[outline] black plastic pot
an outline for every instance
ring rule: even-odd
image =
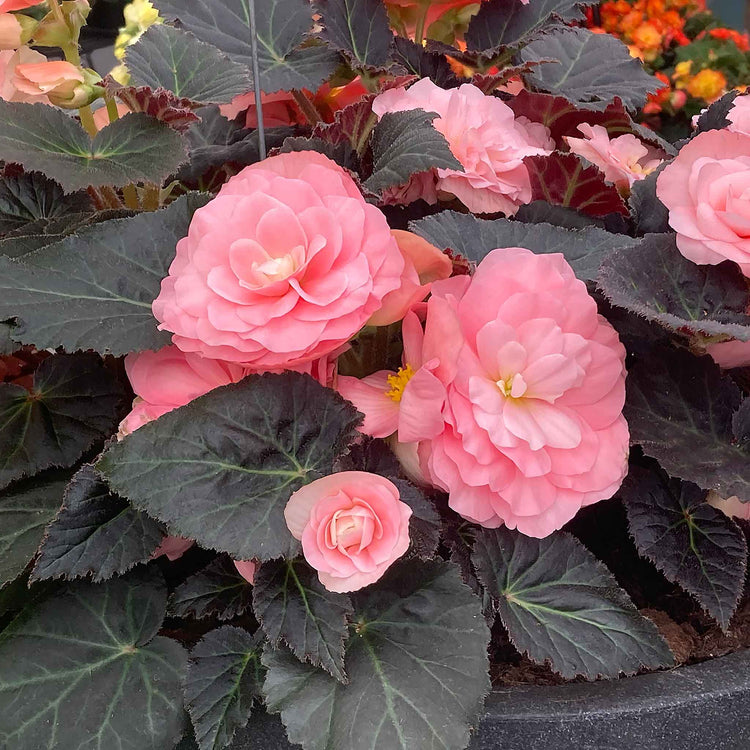
[[[87,26],[91,29],[110,36],[114,38],[117,34],[119,28],[124,25],[123,9],[129,0],[96,0],[92,5],[92,9],[87,20]]]
[[[750,750],[750,649],[698,665],[666,672],[618,680],[566,685],[559,687],[520,687],[493,692],[487,701],[485,714],[470,746],[474,750]],[[265,717],[252,724],[252,730],[238,734],[231,746],[231,750],[292,750],[277,717]],[[184,742],[180,750],[194,748],[195,744]],[[361,750],[355,746],[334,750]],[[397,750],[384,747],[378,750]]]

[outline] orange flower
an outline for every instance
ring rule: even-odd
[[[727,80],[722,72],[708,68],[701,71],[688,83],[686,88],[689,94],[695,98],[702,99],[710,103],[719,98],[727,88]]]
[[[17,65],[15,69],[14,84],[17,90],[30,97],[42,99],[46,97],[52,105],[68,108],[77,108],[91,103],[99,95],[89,81],[85,72],[71,63],[64,61],[48,61],[44,62]]]

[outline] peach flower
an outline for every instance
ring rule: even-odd
[[[564,137],[572,152],[583,157],[600,169],[604,174],[604,179],[622,189],[628,189],[637,181],[644,179],[661,164],[666,154],[656,149],[647,147],[642,141],[632,134],[626,134],[610,139],[607,129],[600,125],[584,124],[578,125],[578,129],[586,138]]]
[[[110,117],[106,106],[102,106],[93,113],[93,120],[98,131],[102,129],[110,124]],[[131,112],[130,110],[124,103],[117,103],[117,111],[120,118]]]
[[[625,351],[614,328],[598,313],[596,304],[561,254],[536,255],[525,248],[495,249],[484,258],[473,277],[456,277],[433,284],[427,315],[421,360],[439,360],[430,369],[447,390],[443,409],[444,429],[440,434],[420,443],[422,464],[435,485],[449,492],[449,505],[467,519],[490,528],[504,524],[530,536],[543,537],[566,524],[582,507],[613,496],[626,474],[630,435],[622,412],[625,396]]]
[[[14,83],[17,90],[35,99],[46,97],[53,104],[66,104],[73,101],[85,80],[83,72],[76,66],[66,61],[47,61],[43,62],[16,65]]]
[[[7,12],[21,10],[41,4],[42,0],[0,0],[0,12]]]
[[[20,22],[14,14],[10,13],[0,13],[0,50],[14,50],[22,46],[23,29]]]
[[[176,257],[152,308],[161,328],[173,332],[173,342],[183,351],[242,364],[258,371],[294,367],[339,350],[379,310],[386,295],[400,287],[405,261],[381,211],[367,203],[347,171],[317,152],[294,152],[273,157],[244,169],[222,187],[217,197],[195,213],[187,237],[178,242]]]
[[[467,84],[445,91],[426,77],[409,88],[396,88],[383,92],[373,101],[373,112],[380,118],[386,113],[417,109],[439,114],[432,124],[446,138],[453,154],[465,170],[438,169],[433,172],[437,190],[456,197],[470,210],[476,213],[503,212],[508,215],[514,214],[520,205],[530,202],[532,197],[529,174],[523,160],[527,156],[549,154],[554,149],[549,130],[542,124],[532,123],[525,118],[515,118],[513,111],[499,98],[483,94],[477,87]],[[424,199],[430,201],[431,196],[425,194]]]
[[[677,232],[677,247],[685,257],[698,264],[718,264],[726,260],[737,262],[744,275],[750,276],[750,136],[725,130],[712,130],[697,135],[682,148],[677,156],[660,174],[657,181],[657,196],[669,211],[669,224]]]
[[[400,288],[385,296],[381,309],[369,320],[369,325],[379,326],[386,325],[402,319],[415,304],[424,300],[429,292],[431,282],[450,277],[453,269],[452,262],[448,256],[436,247],[414,233],[402,230],[391,230],[393,235],[404,258],[405,265]]]
[[[194,540],[184,538],[177,536],[166,536],[162,541],[160,545],[151,556],[151,560],[165,555],[169,560],[173,562],[178,559],[195,544]]]
[[[327,590],[341,593],[358,590],[379,580],[394,561],[404,555],[409,545],[409,522],[412,512],[411,508],[402,502],[397,487],[384,477],[366,472],[352,471],[333,474],[314,481],[294,493],[287,504],[284,513],[287,525],[294,537],[302,541],[303,554],[307,562],[318,571],[319,580]]]
[[[706,351],[722,369],[730,369],[750,366],[750,342],[745,342],[737,340],[728,341],[709,344],[706,347]]]
[[[706,501],[708,504],[720,510],[727,516],[731,518],[737,518],[746,520],[750,520],[750,502],[743,502],[736,496],[732,496],[728,498],[724,498],[714,491],[709,491]]]
[[[11,50],[0,51],[0,99],[13,102],[48,102],[47,97],[27,94],[17,88],[14,74],[17,66],[22,64],[43,63],[47,61],[46,57],[40,53],[25,46],[15,51]]]
[[[730,123],[727,129],[732,132],[741,133],[750,136],[750,95],[743,95],[736,98],[730,111],[728,112],[727,117]]]
[[[248,583],[253,584],[256,572],[257,572],[257,563],[253,560],[248,560],[246,561],[233,561],[238,572]]]

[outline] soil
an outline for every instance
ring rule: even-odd
[[[577,536],[612,572],[643,615],[653,621],[674,653],[676,666],[688,665],[723,656],[750,646],[750,591],[747,586],[727,632],[706,614],[694,600],[675,585],[668,582],[651,563],[640,558],[627,532],[627,521],[622,503],[614,499],[586,509],[566,529]],[[491,674],[494,687],[526,685],[562,685],[569,681],[557,675],[548,665],[536,664],[514,649],[498,618],[493,627],[493,646]],[[743,525],[746,534],[750,537],[750,525]]]

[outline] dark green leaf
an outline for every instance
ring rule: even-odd
[[[315,572],[305,562],[290,560],[277,560],[264,563],[256,573],[253,594],[253,605],[255,614],[272,643],[277,646],[282,641],[289,646],[297,658],[323,668],[341,682],[348,682],[344,669],[344,653],[348,619],[352,612],[350,596],[330,592],[321,584]]]
[[[256,0],[255,5],[261,85],[263,92],[270,93],[280,90],[303,89],[316,90],[335,70],[339,63],[339,55],[323,45],[299,48],[311,30],[313,24],[311,6],[306,0]],[[251,63],[250,0],[224,0],[209,2],[196,2],[192,0],[156,0],[155,4],[162,16],[170,20],[179,19],[181,26],[201,40],[215,46],[231,59],[249,69]]]
[[[524,0],[491,0],[482,4],[478,13],[471,19],[466,36],[466,42],[469,50],[478,51],[486,51],[505,46],[516,47],[526,44],[535,38],[549,26],[550,22],[558,18],[566,20],[579,20],[584,17],[577,6],[584,4],[579,0],[533,0],[524,4]]]
[[[12,354],[15,350],[19,348],[18,344],[12,341],[12,332],[14,327],[11,323],[5,322],[0,322],[0,355]]]
[[[730,91],[712,104],[701,114],[697,121],[696,134],[712,130],[721,130],[727,127],[731,123],[727,116],[734,106],[735,100],[739,93],[738,91]]]
[[[177,241],[186,235],[193,212],[208,201],[209,196],[189,194],[162,210],[85,227],[77,234],[16,260],[0,257],[0,319],[16,317],[20,320],[12,335],[17,341],[43,348],[62,346],[69,351],[90,349],[120,355],[139,350],[158,349],[170,342],[169,334],[158,331],[151,307],[174,256]]]
[[[137,564],[147,562],[158,547],[164,536],[158,524],[143,513],[132,508],[122,499],[111,493],[92,466],[86,464],[73,478],[65,493],[64,504],[46,532],[32,576],[32,581],[62,577],[69,579],[90,576],[96,582],[124,573]]]
[[[196,103],[229,103],[234,97],[252,90],[251,79],[246,68],[225,58],[215,47],[198,40],[190,33],[163,24],[153,26],[145,31],[136,44],[127,48],[124,62],[131,75],[131,84],[138,86],[147,86],[153,89],[164,88],[180,97]]]
[[[676,583],[695,598],[726,631],[738,603],[744,583],[747,560],[747,544],[743,532],[733,520],[705,502],[706,492],[691,483],[670,478],[657,467],[651,470],[633,465],[620,491],[626,508],[630,531],[640,554],[650,560],[671,581]]]
[[[630,428],[632,442],[640,444],[646,454],[656,459],[670,475],[691,481],[705,489],[713,489],[726,498],[735,495],[741,498],[750,498],[750,453],[734,433],[732,419],[742,402],[742,393],[730,378],[722,376],[718,366],[708,357],[697,358],[686,351],[659,347],[638,358],[629,369],[625,415]]]
[[[185,151],[181,137],[166,125],[144,114],[129,114],[102,129],[92,141],[80,125],[62,110],[42,104],[13,103],[0,100],[0,160],[21,163],[27,171],[39,171],[56,180],[67,190],[77,190],[92,185],[112,185],[119,187],[135,182],[144,181],[160,183],[185,160]]]
[[[177,587],[170,601],[170,615],[177,617],[192,617],[198,619],[214,617],[220,620],[230,620],[250,609],[252,605],[252,587],[238,572],[232,561],[226,556],[220,556],[201,571],[187,579],[184,583]]]
[[[638,234],[657,233],[664,233],[670,231],[668,220],[669,216],[668,210],[656,196],[656,182],[659,175],[666,164],[653,172],[644,179],[636,182],[632,186],[629,204],[633,214]]]
[[[421,78],[430,78],[436,85],[446,88],[457,85],[458,79],[445,55],[427,51],[423,46],[419,45],[404,37],[395,37],[394,46],[393,60],[404,68],[408,74],[414,74]]]
[[[0,384],[0,487],[5,487],[11,482],[51,467],[69,467],[97,442],[108,438],[117,426],[118,406],[124,395],[121,387],[95,354],[55,355],[44,360],[35,372],[32,393],[16,384]]]
[[[201,546],[227,552],[236,559],[269,559],[290,553],[298,546],[286,527],[283,510],[292,493],[308,482],[331,472],[334,459],[353,439],[360,416],[350,404],[306,375],[290,374],[251,376],[236,384],[220,388],[144,426],[108,450],[98,467],[108,478],[114,490],[165,523],[178,534],[197,540]]]
[[[599,677],[616,677],[621,673],[632,674],[640,669],[670,666],[673,661],[672,655],[653,623],[642,616],[608,570],[574,537],[565,533],[556,533],[543,539],[534,539],[505,528],[481,530],[477,533],[472,557],[479,579],[496,602],[504,625],[516,647],[538,663],[549,662],[554,670],[569,679],[579,675],[592,679]]]
[[[634,247],[638,241],[624,235],[616,235],[594,227],[589,227],[579,230],[571,230],[546,224],[530,224],[502,219],[490,220],[478,219],[470,215],[446,211],[411,223],[412,230],[441,249],[449,248],[475,262],[479,262],[488,252],[499,247],[527,247],[538,253],[562,253],[580,279],[587,281],[596,279],[602,261],[616,249]]]
[[[229,745],[236,731],[247,724],[255,698],[260,696],[264,670],[260,662],[262,639],[238,627],[224,626],[207,634],[196,646],[191,653],[188,669],[185,690],[188,711],[195,729],[196,739],[200,750],[220,750]]]
[[[388,61],[391,44],[394,38],[389,26],[388,17],[382,0],[315,0],[315,5],[320,12],[324,26],[323,37],[335,48],[345,52],[355,66],[381,67]]]
[[[746,311],[750,302],[746,279],[735,264],[727,262],[717,266],[700,266],[686,259],[677,249],[674,234],[647,235],[637,246],[614,252],[603,262],[597,284],[612,303],[672,330],[712,336],[725,335],[744,341],[750,340],[750,316]]]
[[[520,52],[519,59],[525,63],[539,63],[527,77],[528,81],[538,89],[563,96],[577,103],[585,104],[593,109],[604,109],[615,97],[619,97],[629,109],[639,109],[645,102],[648,94],[654,92],[661,85],[656,79],[645,72],[640,61],[631,57],[626,46],[615,37],[605,34],[596,34],[581,27],[555,31],[531,43]]]
[[[78,192],[66,195],[59,184],[39,173],[32,172],[16,176],[0,178],[0,234],[5,234],[41,219],[51,219],[65,216],[71,213],[84,212],[92,209],[91,200],[85,192]]]
[[[461,172],[463,168],[451,151],[446,138],[432,126],[432,122],[438,115],[417,109],[400,112],[388,113],[383,116],[373,132],[372,145],[374,163],[373,173],[364,183],[369,190],[379,193],[385,188],[407,183],[412,174],[436,168],[452,169]]]
[[[177,642],[157,635],[165,612],[166,590],[163,581],[146,571],[98,584],[78,582],[63,587],[57,593],[21,614],[0,636],[0,746],[7,748],[131,748],[141,750],[162,750],[173,747],[183,734],[183,711],[181,695],[187,654]]]
[[[268,669],[264,690],[269,711],[280,712],[291,741],[300,743],[305,750],[352,747],[352,738],[356,738],[356,747],[395,750],[462,750],[469,742],[469,726],[474,720],[489,689],[487,651],[489,632],[481,613],[481,603],[460,579],[457,569],[448,563],[426,563],[411,561],[395,565],[380,582],[354,596],[355,615],[344,661],[350,682],[344,686],[322,670],[300,662],[287,649],[265,650],[262,661]]]
[[[63,497],[69,476],[60,472],[50,472],[16,484],[0,493],[0,586],[12,580],[21,573],[35,554],[43,537],[46,526],[55,516],[63,501]]]

